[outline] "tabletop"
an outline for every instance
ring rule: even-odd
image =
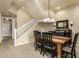
[[[67,37],[57,36],[52,36],[52,38],[53,42],[63,44],[71,39]]]

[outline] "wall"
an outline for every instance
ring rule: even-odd
[[[31,20],[31,17],[21,9],[19,11],[18,9],[17,16],[17,28],[21,27],[23,25],[27,22]]]
[[[56,12],[56,20],[65,20],[65,19],[68,19],[69,20],[69,24],[71,23],[73,23],[72,31],[73,31],[73,37],[74,37],[74,34],[75,32],[79,32],[79,5],[77,5],[64,9],[57,12]],[[77,43],[78,43],[79,46],[79,39]],[[70,25],[69,25],[70,26]]]
[[[41,31],[49,31],[54,30],[53,25],[55,23],[49,23],[51,24],[47,23],[39,23],[38,25],[40,29],[38,30]],[[49,14],[50,18],[54,18],[55,20],[55,12],[51,10],[50,9]]]
[[[16,36],[15,31],[15,27],[16,29],[15,25],[16,23],[15,22],[16,18],[12,18],[12,39],[15,39],[15,34]]]
[[[53,10],[49,10],[49,16],[53,18],[55,18],[55,12]]]
[[[78,26],[79,27],[78,23],[79,21],[79,5],[75,6],[72,7],[68,8],[67,8],[58,12],[56,12],[56,20],[61,20],[68,19],[71,24],[72,21],[73,25],[73,28],[72,28],[74,32],[79,32],[78,28],[79,30]],[[74,30],[74,28],[75,28],[75,29]]]
[[[17,14],[17,10],[11,6],[8,10],[10,12],[14,14],[15,16]]]
[[[0,43],[2,39],[2,34],[1,29],[2,31],[1,26],[1,13],[0,16]]]
[[[40,29],[38,30],[41,31],[49,31],[53,30],[53,24],[51,23],[39,23],[38,25]]]

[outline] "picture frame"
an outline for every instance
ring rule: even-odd
[[[68,20],[60,20],[62,21],[57,21],[56,24],[56,28],[59,29],[68,29],[69,28],[68,25]]]

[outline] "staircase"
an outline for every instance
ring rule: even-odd
[[[33,20],[30,21],[22,26],[16,30],[16,35],[17,33],[16,38],[18,38],[31,28],[31,27],[37,23],[37,21],[33,19]]]
[[[30,32],[33,32],[32,28],[35,27],[38,22],[36,20],[32,19],[32,20],[28,22],[22,26],[17,29],[16,28],[16,33],[15,46],[17,46],[25,44],[29,42],[30,38],[28,38],[32,36],[32,33]]]

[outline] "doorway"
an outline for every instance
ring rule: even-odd
[[[13,25],[14,25],[13,22],[14,18],[10,17],[2,17],[2,38],[3,36],[2,42],[5,41],[12,41],[12,43],[14,38],[13,37],[14,34],[13,33],[14,28]]]

